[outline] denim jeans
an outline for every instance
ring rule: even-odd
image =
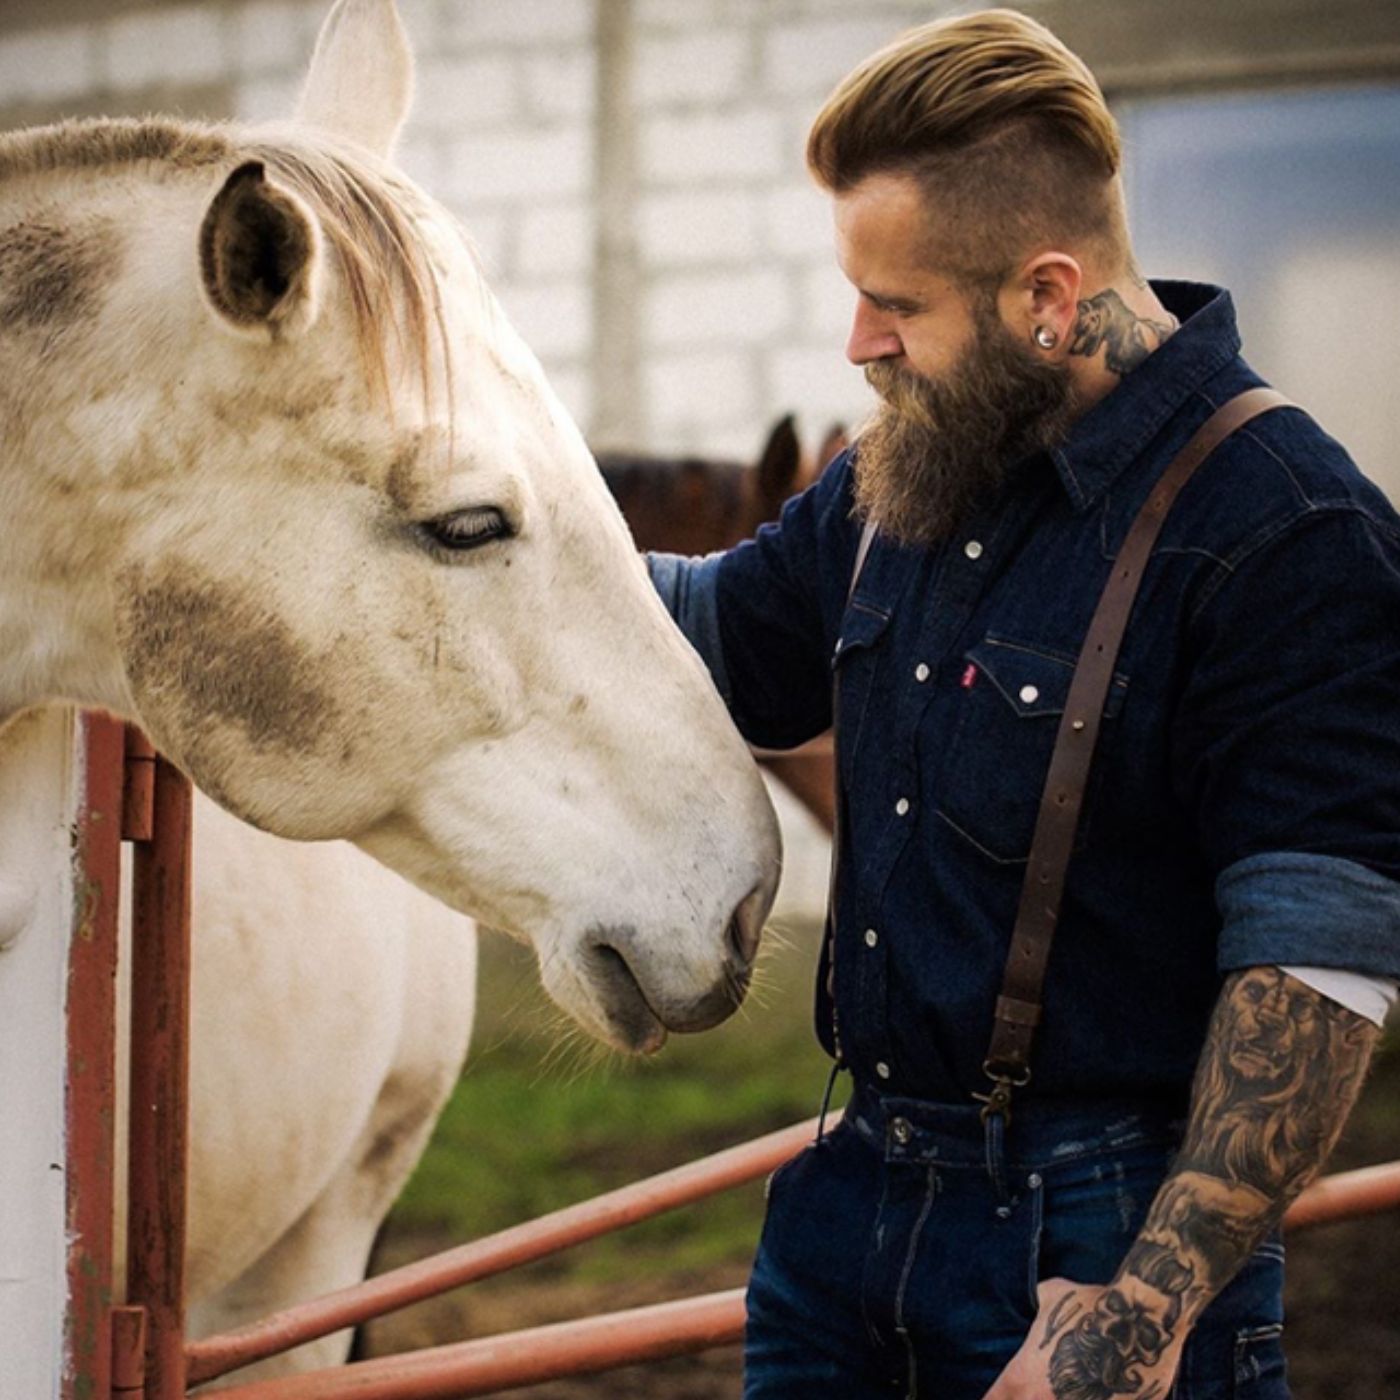
[[[980,1400],[1025,1339],[1036,1312],[1038,1282],[1058,1276],[1085,1283],[1107,1283],[1122,1261],[1173,1158],[1182,1124],[1120,1105],[1018,1107],[1005,1133],[998,1117],[983,1125],[978,1109],[885,1097],[858,1086],[841,1124],[773,1175],[768,1212],[749,1288],[745,1368],[745,1400],[859,1400],[916,1396],[931,1400]],[[1186,1344],[1172,1400],[1288,1400],[1281,1341],[1283,1247],[1274,1239],[1265,1242],[1199,1319]],[[1085,1390],[1079,1400],[1111,1400],[1103,1387]]]

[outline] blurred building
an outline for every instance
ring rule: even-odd
[[[796,409],[809,436],[833,419],[859,420],[867,389],[840,353],[852,297],[833,265],[828,210],[802,168],[804,131],[825,93],[854,62],[900,30],[956,7],[912,0],[400,0],[419,58],[418,103],[401,151],[404,166],[463,217],[505,305],[596,445],[752,456],[773,417]],[[1137,236],[1149,274],[1221,279],[1237,291],[1250,355],[1355,450],[1370,472],[1400,495],[1400,336],[1400,3],[1381,0],[1024,0],[1094,66],[1123,118],[1130,154],[1128,177]],[[165,111],[256,120],[288,114],[327,0],[0,0],[0,127],[84,114]]]

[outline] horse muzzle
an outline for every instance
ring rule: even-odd
[[[652,1054],[663,1045],[668,1032],[698,1032],[719,1025],[741,1005],[748,988],[759,945],[762,925],[772,901],[771,890],[760,886],[744,898],[729,920],[720,947],[697,968],[695,962],[674,956],[679,935],[645,938],[632,926],[595,927],[588,932],[583,953],[583,968],[599,1010],[608,1027],[609,1039],[635,1053]]]

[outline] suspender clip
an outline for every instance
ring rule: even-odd
[[[981,1118],[984,1124],[991,1115],[996,1114],[1002,1118],[1004,1127],[1008,1127],[1011,1121],[1011,1104],[1013,1091],[1028,1084],[1031,1076],[1027,1066],[999,1066],[990,1061],[984,1063],[983,1069],[992,1083],[991,1089],[984,1093],[973,1093],[972,1098],[984,1105],[981,1111]]]

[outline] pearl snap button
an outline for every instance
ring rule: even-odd
[[[864,935],[864,941],[867,947],[872,948],[876,947],[878,943],[878,933],[873,929],[866,929]]]
[[[916,680],[921,683],[926,681],[930,674],[930,668],[925,663],[919,663],[916,667],[914,672]]]
[[[876,1063],[875,1069],[878,1076],[883,1080],[889,1079],[891,1071],[887,1063],[882,1061]]]
[[[980,558],[983,552],[983,546],[978,540],[969,540],[964,547],[964,552],[967,557],[972,560],[976,560]]]
[[[1040,692],[1036,686],[1028,684],[1022,687],[1019,692],[1019,697],[1022,702],[1029,705],[1038,700]]]
[[[903,816],[909,811],[910,805],[908,799],[902,797],[895,803],[895,810],[898,815]]]

